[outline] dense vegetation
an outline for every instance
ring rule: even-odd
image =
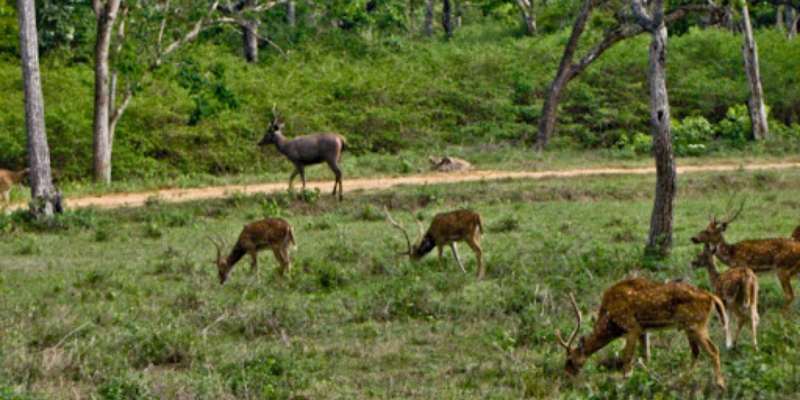
[[[729,228],[728,240],[788,235],[796,224],[800,176],[797,171],[690,175],[682,176],[674,255],[656,263],[643,259],[640,244],[646,233],[654,178],[637,176],[481,183],[407,188],[362,196],[348,196],[341,205],[326,196],[304,202],[290,200],[286,195],[245,197],[176,206],[154,202],[142,209],[105,212],[84,209],[57,216],[57,227],[42,231],[22,213],[0,218],[2,266],[0,276],[0,398],[29,399],[83,398],[118,399],[524,398],[606,399],[611,398],[719,398],[706,357],[689,373],[690,354],[684,334],[673,331],[654,333],[653,360],[627,380],[603,365],[623,348],[620,340],[590,359],[580,378],[571,381],[562,374],[564,356],[553,335],[556,328],[569,332],[575,325],[565,294],[574,291],[586,318],[582,333],[587,332],[604,287],[634,271],[658,280],[682,277],[708,289],[706,270],[693,270],[688,263],[700,249],[688,239],[705,226],[709,212],[722,213],[733,192],[750,199],[745,213]],[[800,383],[796,360],[800,357],[800,326],[795,322],[800,308],[795,304],[788,318],[781,314],[782,290],[773,274],[761,275],[759,351],[755,352],[745,331],[737,351],[722,351],[721,359],[729,387],[721,398],[790,399]],[[474,256],[462,245],[462,256],[469,273],[462,274],[448,250],[444,266],[432,254],[417,264],[394,256],[404,240],[382,220],[382,205],[394,207],[394,216],[413,230],[412,218],[403,208],[426,220],[437,212],[467,205],[483,213],[486,230],[483,240],[488,279],[476,283]],[[234,238],[244,222],[267,215],[281,215],[293,223],[298,243],[292,279],[280,281],[272,254],[262,252],[260,278],[249,275],[247,262],[237,266],[224,286],[219,286],[207,232]],[[713,319],[710,328],[716,344],[724,342],[719,323]]]
[[[119,123],[114,152],[115,179],[163,177],[191,173],[224,174],[274,169],[286,165],[275,157],[263,157],[255,146],[275,104],[287,118],[290,135],[319,130],[335,130],[346,134],[355,153],[411,151],[430,151],[454,144],[519,143],[534,133],[544,91],[555,73],[575,5],[569,1],[541,8],[539,17],[540,33],[532,37],[522,36],[513,7],[506,3],[466,7],[463,26],[451,41],[423,38],[401,21],[403,16],[386,1],[380,12],[367,18],[343,6],[337,16],[354,27],[350,29],[285,28],[279,10],[268,16],[265,31],[287,54],[264,44],[258,64],[246,64],[242,58],[239,32],[221,27],[204,32],[200,40],[172,58],[141,84],[128,112]],[[677,152],[681,155],[699,155],[724,148],[749,146],[749,121],[745,106],[747,87],[742,69],[741,36],[725,30],[691,28],[685,24],[676,26],[670,41],[669,80]],[[56,176],[62,180],[87,179],[91,174],[93,75],[92,71],[93,15],[84,1],[42,2],[43,75],[46,104],[46,121]],[[649,151],[646,73],[647,37],[621,42],[568,87],[563,104],[555,147],[590,149],[607,148],[643,155]],[[800,57],[800,40],[787,40],[785,33],[769,27],[769,15],[757,9],[755,15],[763,20],[757,37],[760,49],[762,75],[775,141],[767,145],[776,151],[796,149],[794,139],[800,136],[800,79],[796,62]],[[18,168],[26,162],[22,97],[13,8],[4,0],[0,2],[0,139],[0,166]],[[594,28],[591,38],[602,33]]]

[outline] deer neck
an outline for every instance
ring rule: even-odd
[[[734,246],[728,244],[723,238],[721,242],[717,246],[716,257],[717,257],[724,262],[729,265],[734,255]]]
[[[587,358],[602,349],[612,341],[618,337],[604,330],[595,330],[594,332],[579,339],[582,342],[583,346],[580,350],[581,354],[586,358]]]
[[[281,153],[286,154],[287,148],[286,148],[289,141],[280,133],[275,132],[275,143],[277,148]]]
[[[707,264],[706,263],[706,268],[708,272],[709,278],[712,285],[712,286],[716,287],[719,280],[719,274],[717,270],[716,265],[714,258],[714,256],[713,255]]]

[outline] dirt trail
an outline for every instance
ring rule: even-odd
[[[609,168],[577,169],[533,172],[517,171],[470,171],[458,173],[431,173],[400,177],[345,179],[343,187],[346,192],[365,190],[380,190],[402,185],[418,185],[469,182],[487,180],[565,178],[602,175],[643,175],[655,173],[655,167],[641,167],[639,168]],[[150,198],[166,202],[182,202],[226,197],[236,193],[248,195],[260,193],[273,193],[286,190],[287,186],[286,182],[275,183],[240,185],[232,185],[186,189],[167,189],[133,193],[119,193],[96,196],[66,199],[66,206],[70,208],[96,207],[103,208],[137,207],[144,205]],[[751,171],[800,168],[800,163],[767,163],[747,165],[722,164],[699,166],[690,166],[678,167],[678,174],[701,172],[721,172],[742,170]],[[318,188],[325,194],[332,189],[332,181],[315,181],[308,183],[307,187],[312,190]],[[16,204],[8,208],[13,210],[26,205]]]

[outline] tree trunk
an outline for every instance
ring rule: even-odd
[[[429,37],[433,35],[434,6],[434,0],[426,0],[425,7],[424,33],[425,36]]]
[[[783,5],[777,5],[776,9],[776,13],[775,26],[777,29],[781,30],[785,28],[784,21],[785,16],[784,15],[784,10],[785,6]]]
[[[34,0],[17,0],[17,8],[19,23],[20,56],[24,86],[25,112],[28,149],[29,176],[32,200],[30,204],[30,211],[37,218],[49,218],[53,216],[54,212],[60,210],[60,197],[55,190],[52,181],[49,150],[45,128],[44,111],[44,100],[42,94],[38,52],[38,41]]]
[[[465,0],[455,0],[455,29],[460,29],[462,25],[463,13],[463,1]]]
[[[293,29],[296,25],[296,2],[294,1],[288,1],[287,4],[287,13],[286,17],[287,21],[287,25]]]
[[[453,34],[452,13],[451,0],[443,0],[442,21],[442,26],[445,32],[445,37],[448,39],[452,38]]]
[[[768,138],[768,127],[766,107],[764,101],[764,96],[761,82],[757,46],[753,35],[747,2],[745,1],[742,8],[744,31],[744,42],[742,50],[743,52],[744,64],[750,90],[750,97],[748,101],[753,136],[755,140],[762,140]]]
[[[539,121],[539,128],[535,148],[540,151],[547,145],[555,127],[558,106],[561,95],[566,84],[570,78],[572,61],[581,36],[585,28],[587,21],[592,9],[594,0],[585,0],[579,14],[574,23],[570,37],[563,54],[557,73],[549,88],[548,92]]]
[[[794,39],[797,35],[800,28],[800,10],[794,10],[791,14],[793,18],[791,19],[791,23],[789,27],[788,34],[789,39]]]
[[[250,63],[256,63],[258,60],[258,36],[257,29],[259,25],[257,21],[245,21],[241,27],[243,39],[244,56],[246,61]]]
[[[668,32],[666,26],[662,23],[660,27],[652,33],[652,42],[650,48],[649,75],[649,83],[651,94],[651,118],[653,142],[653,149],[657,173],[654,207],[652,212],[649,236],[647,246],[648,252],[662,256],[668,255],[672,247],[673,206],[676,190],[676,172],[670,127],[670,109],[666,81],[666,65]]]
[[[534,9],[534,5],[533,0],[517,0],[516,2],[518,7],[520,11],[521,18],[526,35],[531,36],[535,35],[537,30],[535,14]]]
[[[111,157],[112,151],[110,139],[110,111],[114,105],[111,103],[109,58],[112,31],[121,0],[110,0],[105,3],[96,0],[93,2],[96,19],[96,35],[94,69],[95,75],[95,89],[93,135],[94,175],[94,181],[107,184],[111,183]]]

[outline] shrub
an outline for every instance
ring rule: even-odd
[[[713,125],[701,115],[697,117],[688,117],[680,121],[672,120],[672,130],[674,149],[675,153],[680,156],[698,156],[704,154],[708,148],[707,143],[714,139],[715,130]]]
[[[307,384],[301,372],[290,357],[270,353],[266,353],[240,363],[233,363],[222,367],[221,372],[227,385],[237,398],[255,398],[268,400],[275,399],[290,399],[294,390],[301,389]]]
[[[743,147],[749,140],[752,135],[751,124],[748,110],[746,106],[742,105],[736,105],[727,110],[725,118],[719,122],[718,127],[719,137],[735,147]]]

